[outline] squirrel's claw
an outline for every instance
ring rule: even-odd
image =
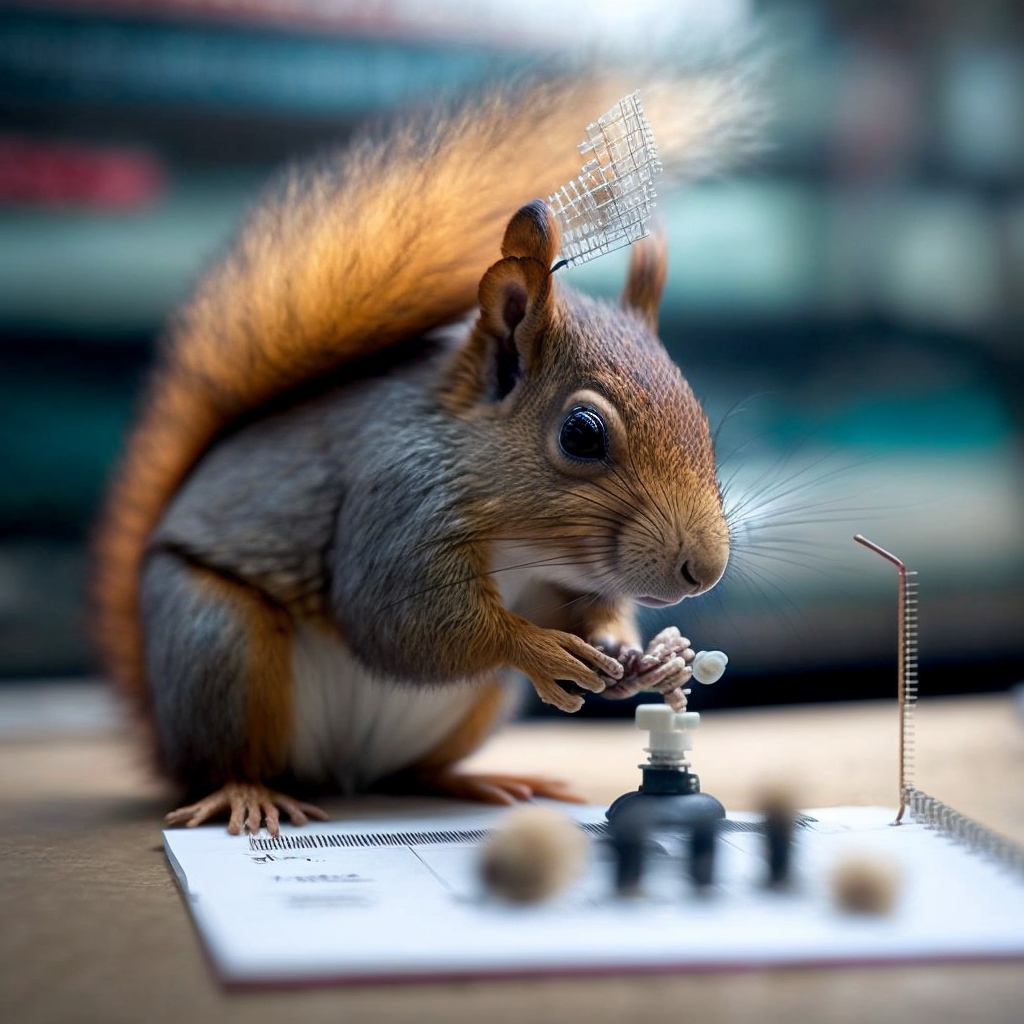
[[[609,677],[616,679],[622,676],[623,667],[616,659],[598,650],[574,634],[544,629],[526,623],[522,628],[526,635],[525,643],[521,639],[508,662],[529,676],[541,700],[569,713],[576,711],[584,704],[582,696],[565,688],[560,681],[574,684],[583,690],[598,693],[605,691]]]
[[[571,693],[558,684],[554,679],[540,680],[531,677],[534,688],[542,702],[554,706],[567,713],[573,713],[581,709],[584,703],[584,698],[580,695]]]
[[[623,668],[622,678],[616,682],[610,682],[603,694],[608,698],[618,700],[630,697],[641,691],[661,693],[672,707],[681,702],[685,708],[685,700],[672,698],[689,682],[692,673],[691,664],[695,656],[688,639],[682,636],[677,627],[667,627],[653,637],[643,652],[633,647],[622,647],[618,652],[618,659]]]
[[[690,647],[690,641],[681,635],[678,627],[670,626],[662,630],[650,640],[640,662],[639,671],[645,671],[668,660],[674,656],[683,657],[687,663],[692,662],[696,654]]]
[[[692,674],[692,669],[682,657],[672,655],[666,661],[647,671],[639,674],[638,681],[642,690],[664,694],[688,683]]]
[[[329,816],[320,807],[298,801],[284,794],[273,791],[259,784],[241,783],[230,783],[196,803],[176,809],[165,816],[165,822],[170,826],[195,827],[226,811],[230,813],[228,831],[233,835],[258,832],[262,820],[273,837],[279,836],[279,807],[287,813],[292,825],[304,825],[311,818],[323,821],[329,820]]]

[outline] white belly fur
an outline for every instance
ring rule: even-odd
[[[295,721],[291,765],[297,777],[310,783],[337,785],[343,793],[359,792],[387,775],[414,764],[442,742],[467,714],[476,693],[472,683],[451,683],[433,688],[396,685],[376,678],[354,659],[343,643],[325,631],[302,624],[292,638],[292,659]]]

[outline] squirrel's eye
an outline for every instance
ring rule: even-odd
[[[572,409],[562,424],[559,435],[559,444],[563,452],[571,458],[585,460],[600,460],[607,456],[607,437],[605,425],[600,415],[593,409],[586,407],[577,407]]]

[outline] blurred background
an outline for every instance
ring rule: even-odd
[[[472,89],[577,40],[596,46],[664,16],[720,33],[763,19],[776,60],[766,83],[776,112],[765,154],[751,167],[663,199],[672,257],[662,331],[720,431],[721,470],[735,522],[734,558],[725,581],[710,596],[650,619],[650,629],[674,621],[701,647],[727,650],[731,671],[718,686],[694,695],[695,708],[890,696],[895,688],[896,570],[851,541],[860,530],[920,570],[922,691],[928,693],[1006,689],[1024,675],[1024,7],[1008,0],[697,2],[380,0],[63,0],[0,7],[0,684],[96,676],[86,634],[87,539],[104,484],[133,410],[162,323],[230,233],[272,168],[344,137],[360,122],[440,92]],[[609,257],[569,273],[581,288],[614,295],[621,285],[625,258]],[[624,713],[624,706],[593,700],[584,714]]]

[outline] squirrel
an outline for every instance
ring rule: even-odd
[[[588,692],[623,698],[642,688],[671,693],[686,682],[693,653],[677,631],[642,650],[635,606],[666,606],[709,590],[724,572],[729,544],[707,416],[657,336],[658,308],[666,274],[665,244],[656,237],[635,244],[620,305],[595,301],[562,285],[551,271],[560,238],[545,196],[580,169],[574,142],[583,125],[626,91],[621,80],[585,74],[501,90],[452,112],[415,116],[385,136],[366,134],[342,151],[287,170],[171,322],[97,531],[95,609],[104,665],[137,709],[160,769],[193,800],[167,816],[167,823],[193,826],[227,812],[230,832],[278,830],[282,810],[295,825],[327,815],[290,795],[296,789],[350,793],[383,783],[505,804],[536,795],[572,799],[565,784],[545,777],[461,774],[455,768],[509,712],[509,668],[527,675],[542,700],[573,713]],[[667,170],[700,174],[746,149],[750,106],[741,81],[728,67],[653,84],[643,95]]]

